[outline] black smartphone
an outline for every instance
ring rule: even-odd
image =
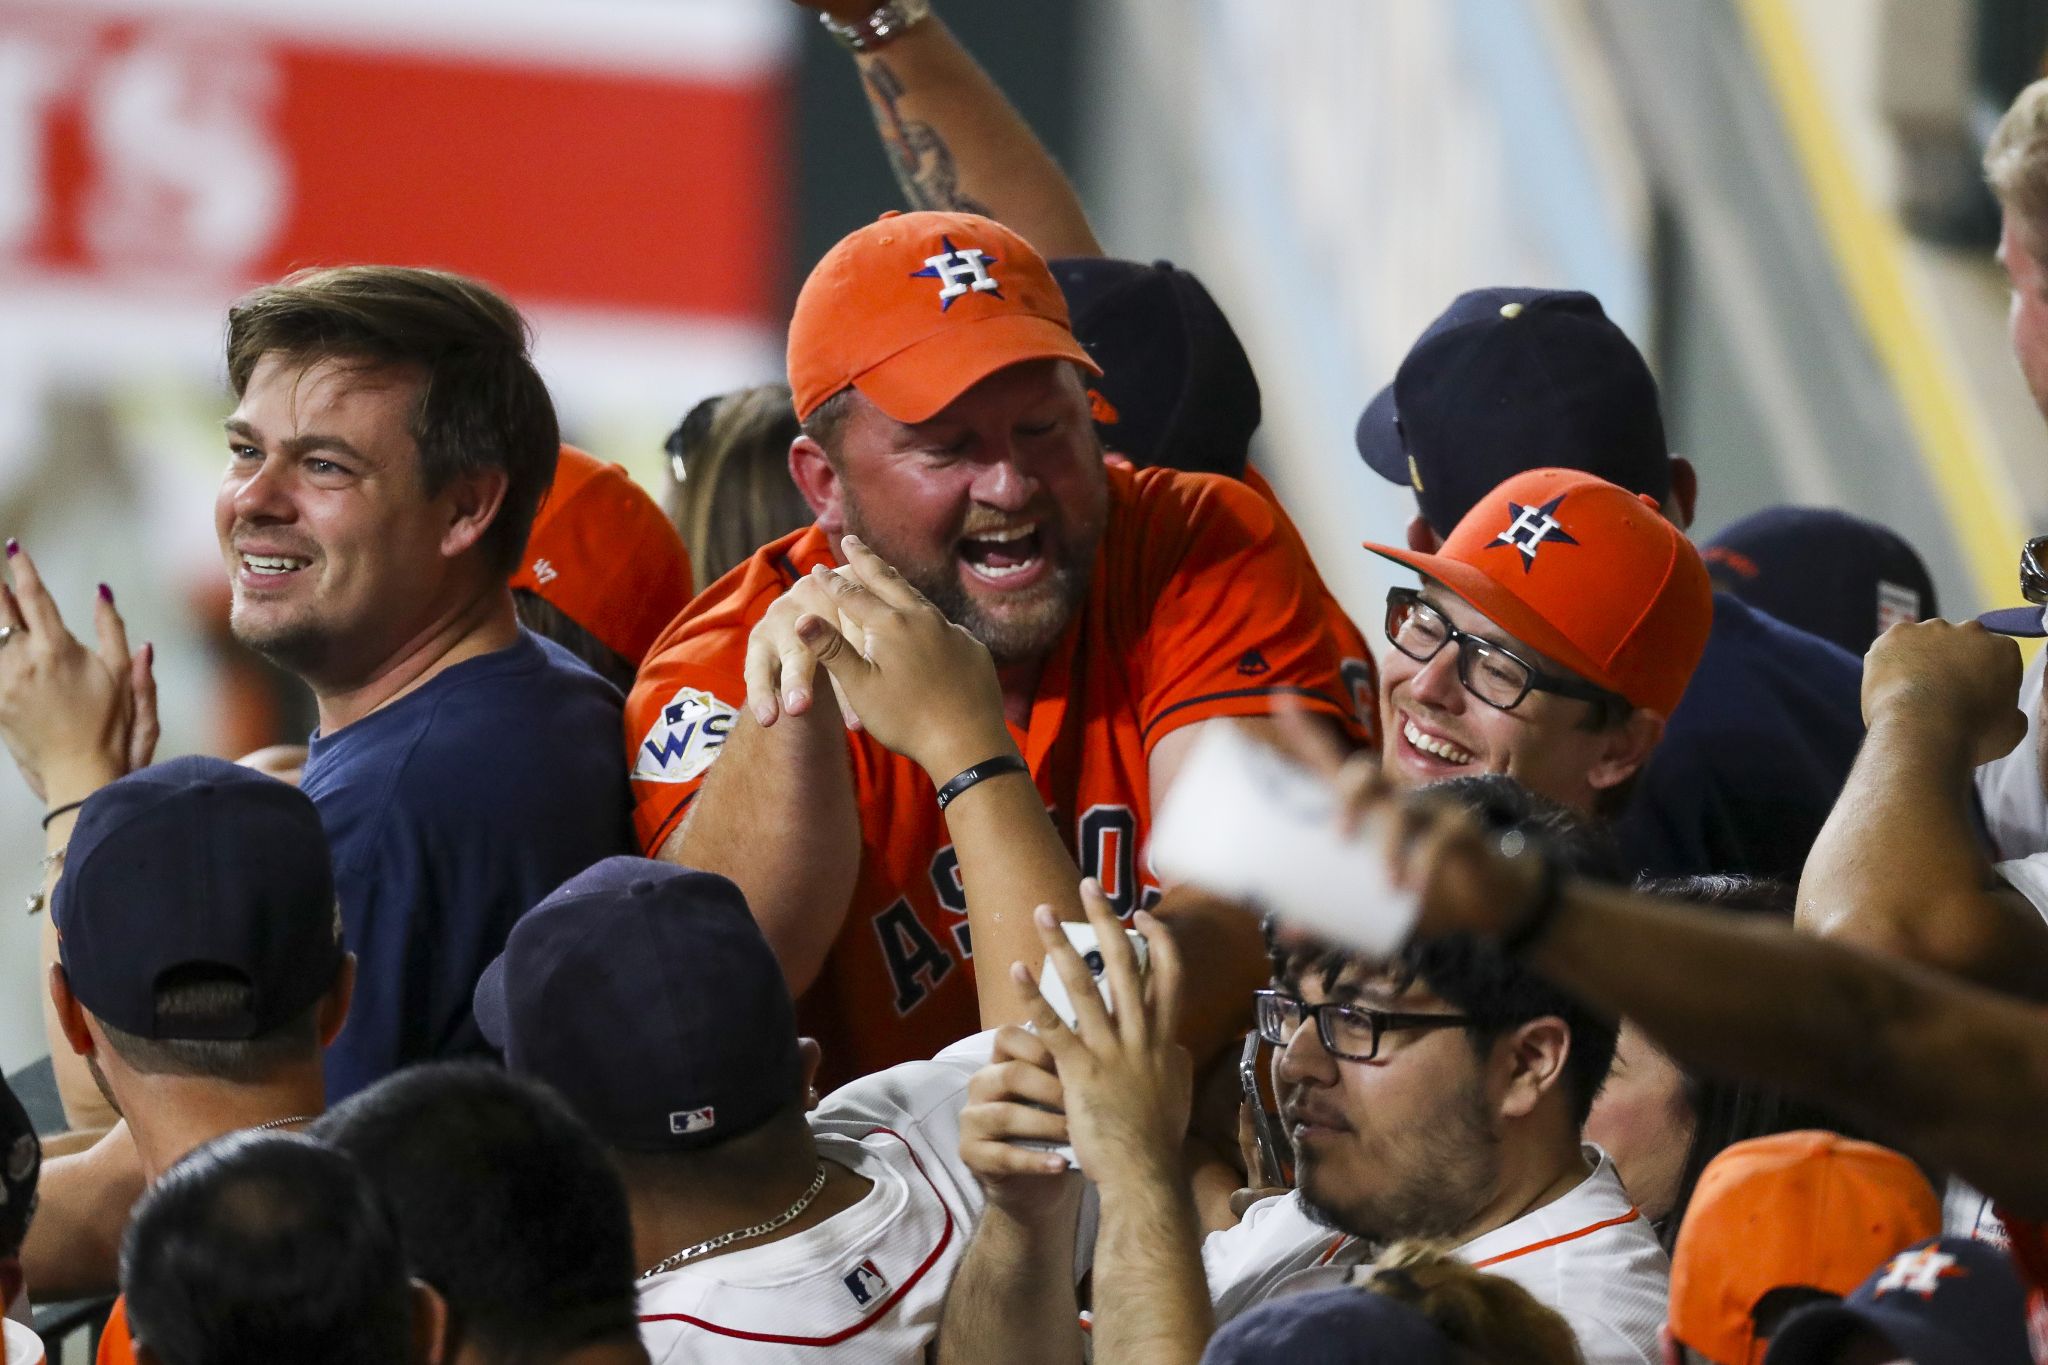
[[[1271,1087],[1263,1082],[1265,1048],[1257,1031],[1247,1034],[1239,1065],[1239,1079],[1246,1109],[1250,1115],[1254,1140],[1256,1169],[1247,1172],[1247,1179],[1254,1188],[1286,1188],[1292,1186],[1291,1150],[1286,1140],[1279,1116],[1266,1099]]]

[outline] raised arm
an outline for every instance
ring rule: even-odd
[[[1974,767],[2009,750],[2025,732],[2025,719],[2015,705],[2022,668],[2014,642],[1976,625],[1931,621],[1895,626],[1875,643],[1865,661],[1863,699],[1868,735],[1838,801],[1810,854],[1799,886],[1797,924],[1812,933],[1930,966],[2001,991],[2048,1000],[2048,921],[1994,872],[1971,820],[1971,774]]]
[[[1104,254],[1064,173],[1003,94],[935,14],[919,22],[880,49],[855,58],[876,125],[899,185],[912,209],[972,212],[995,218],[1027,238],[1046,258]],[[877,7],[873,0],[797,0],[802,5],[858,27]]]
[[[1594,1007],[1630,1018],[1685,1065],[1797,1093],[1868,1124],[1905,1150],[1978,1185],[2014,1212],[2030,1218],[2048,1217],[2048,1171],[2038,1158],[2048,1139],[2048,1019],[2035,1007],[1922,967],[1773,924],[1655,900],[1593,883],[1569,882],[1545,922],[1532,858],[1501,858],[1465,813],[1381,793],[1362,800],[1391,817],[1396,881],[1422,895],[1421,935],[1460,931],[1496,936],[1522,934],[1529,964]]]

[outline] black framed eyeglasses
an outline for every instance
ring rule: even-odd
[[[1501,645],[1454,627],[1442,613],[1423,600],[1418,589],[1394,588],[1388,594],[1385,630],[1389,642],[1406,656],[1422,664],[1432,660],[1447,644],[1458,644],[1457,671],[1462,686],[1479,700],[1500,710],[1514,710],[1531,691],[1543,691],[1626,711],[1630,704],[1615,693],[1571,677],[1545,671]]]
[[[1390,1012],[1357,1005],[1327,1003],[1312,1005],[1284,992],[1266,989],[1255,991],[1255,1017],[1258,1034],[1265,1041],[1281,1048],[1289,1044],[1305,1021],[1314,1019],[1321,1045],[1336,1058],[1354,1061],[1375,1061],[1384,1035],[1391,1031],[1469,1026],[1471,1017],[1463,1014]]]
[[[2030,538],[2022,547],[2019,566],[2020,590],[2023,600],[2036,605],[2048,606],[2048,536]]]

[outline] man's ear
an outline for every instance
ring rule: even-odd
[[[1644,708],[1635,708],[1625,721],[1602,732],[1599,750],[1587,774],[1588,783],[1597,791],[1605,791],[1626,781],[1644,766],[1660,741],[1666,726],[1665,718]]]
[[[1416,553],[1434,554],[1441,548],[1442,540],[1419,513],[1410,520],[1406,529],[1406,538],[1409,548]]]
[[[1570,1027],[1558,1016],[1543,1016],[1516,1027],[1500,1040],[1505,1070],[1503,1091],[1497,1106],[1503,1118],[1527,1118],[1543,1097],[1560,1083],[1571,1046]]]
[[[807,1112],[816,1108],[821,1100],[816,1087],[816,1079],[822,1060],[822,1049],[816,1039],[801,1035],[797,1041],[806,1100],[805,1107]]]
[[[441,496],[449,513],[440,548],[444,558],[453,559],[473,548],[483,537],[500,513],[509,489],[509,474],[504,469],[484,469],[452,478]]]
[[[808,435],[800,435],[792,441],[789,454],[789,467],[793,482],[813,511],[818,524],[834,546],[844,531],[843,475],[821,445]]]
[[[344,1025],[349,1013],[357,977],[357,957],[351,953],[345,953],[334,982],[317,1004],[316,1031],[320,1047],[324,1049],[331,1046]]]
[[[89,1058],[95,1055],[96,1047],[87,1023],[84,1009],[69,986],[68,977],[61,963],[52,963],[49,970],[49,990],[57,1022],[68,1044],[76,1055]]]
[[[449,1331],[450,1319],[445,1299],[433,1288],[415,1277],[410,1282],[412,1309],[412,1350],[410,1359],[418,1365],[447,1365],[454,1357]]]
[[[1671,489],[1663,510],[1666,517],[1682,530],[1689,530],[1695,518],[1699,491],[1697,471],[1690,460],[1674,454],[1669,460]]]

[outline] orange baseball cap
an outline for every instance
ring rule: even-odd
[[[1702,1172],[1682,1224],[1673,1257],[1668,1322],[1674,1338],[1721,1365],[1759,1365],[1769,1344],[1758,1338],[1753,1311],[1768,1292],[1784,1287],[1810,1288],[1843,1297],[1896,1253],[1941,1231],[1941,1201],[1913,1162],[1889,1148],[1809,1129],[1736,1142],[1713,1159]]]
[[[1663,716],[1674,710],[1704,650],[1713,615],[1712,587],[1700,555],[1680,530],[1663,517],[1655,500],[1581,471],[1550,468],[1527,471],[1508,479],[1474,504],[1434,555],[1370,542],[1364,547],[1436,580],[1508,633],[1591,683]]]
[[[523,562],[509,585],[536,593],[636,668],[656,639],[693,596],[691,563],[681,537],[655,500],[620,465],[603,462],[566,443],[560,447],[556,478],[534,521]]]
[[[978,381],[1014,363],[1047,358],[1068,360],[1101,374],[1072,333],[1065,298],[1040,255],[1020,236],[990,218],[961,212],[891,212],[839,241],[814,268],[799,294],[789,329],[787,365],[796,414],[803,421],[826,399],[852,385],[893,419],[908,424],[930,419]]]

